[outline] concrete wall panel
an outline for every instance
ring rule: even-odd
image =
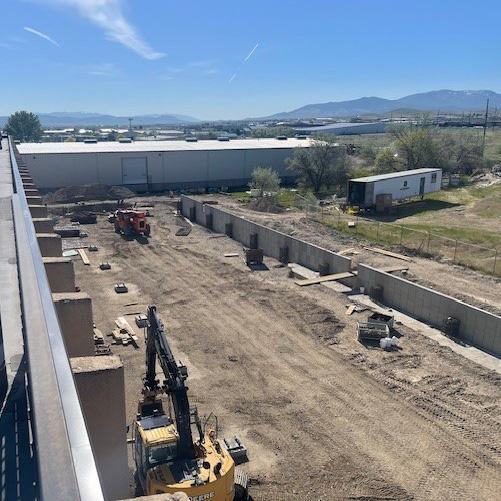
[[[325,263],[329,264],[330,273],[349,271],[351,264],[351,260],[330,251],[297,239],[288,235],[229,213],[211,205],[207,205],[186,196],[182,196],[182,212],[187,218],[191,207],[196,207],[196,223],[205,227],[206,221],[206,214],[212,214],[214,231],[224,233],[226,223],[231,222],[233,226],[233,239],[248,247],[250,243],[250,236],[252,232],[258,234],[258,244],[265,254],[276,259],[280,258],[280,248],[289,247],[289,260],[318,271],[319,266]]]
[[[378,270],[366,265],[359,264],[358,271],[358,284],[370,291],[374,287],[378,285],[383,286],[383,296],[382,301],[385,305],[394,308],[435,327],[442,328],[444,320],[450,316],[460,319],[460,337],[465,341],[497,356],[501,356],[501,317],[492,314],[434,290],[430,289],[393,275]]]

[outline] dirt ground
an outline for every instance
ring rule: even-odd
[[[336,252],[347,249],[355,249],[358,254],[351,257],[354,263],[359,262],[377,267],[393,266],[401,264],[405,265],[409,264],[409,270],[405,278],[425,286],[439,291],[496,314],[501,314],[501,279],[457,265],[423,257],[412,256],[412,262],[409,263],[366,250],[364,246],[373,244],[342,234],[306,217],[303,212],[293,211],[282,214],[263,213],[251,210],[229,197],[217,195],[207,195],[203,197],[195,197],[201,199],[213,198],[218,201],[219,205],[224,209],[251,220],[313,243]]]
[[[96,225],[85,226],[90,242],[97,242],[99,252],[89,252],[91,267],[75,259],[77,284],[92,297],[95,323],[105,333],[111,332],[116,316],[145,311],[147,305],[155,302],[167,328],[177,358],[188,366],[191,403],[204,415],[213,411],[219,418],[221,436],[240,435],[249,450],[250,461],[245,467],[253,480],[252,491],[255,500],[326,500],[349,499],[489,500],[501,498],[501,394],[498,376],[418,333],[400,326],[400,350],[391,352],[364,346],[356,341],[355,322],[365,318],[368,312],[345,315],[347,298],[319,285],[298,288],[288,276],[288,268],[279,268],[274,260],[266,258],[267,271],[249,271],[241,257],[225,258],[223,253],[242,251],[239,243],[195,226],[189,236],[176,237],[176,222],[170,206],[157,202],[151,219],[152,237],[148,243],[123,240],[102,215]],[[144,371],[143,334],[137,329],[141,350],[130,346],[113,346],[113,352],[121,356],[125,367],[127,421],[134,419]],[[129,294],[117,295],[112,286],[119,280],[129,285]],[[475,293],[495,302],[495,292],[479,290]],[[113,265],[111,271],[99,271],[98,263],[107,260]],[[319,241],[317,233],[310,240]],[[135,327],[132,314],[129,323]]]

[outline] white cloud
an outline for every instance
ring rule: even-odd
[[[140,35],[135,28],[126,19],[122,11],[123,0],[42,0],[44,3],[57,4],[74,8],[79,14],[104,30],[107,39],[119,43],[132,50],[145,59],[154,60],[162,58],[165,54],[154,50]]]
[[[52,38],[48,35],[33,28],[25,26],[23,29],[28,32],[33,34],[46,40],[52,44],[58,47],[60,46],[58,42],[57,42]]]

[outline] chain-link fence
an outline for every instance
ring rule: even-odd
[[[331,206],[325,208],[308,202],[303,209],[311,218],[343,233],[366,239],[378,243],[389,245],[397,245],[422,255],[439,256],[443,259],[454,263],[459,264],[491,274],[501,276],[501,250],[491,248],[454,239],[426,231],[412,229],[395,223],[386,223],[343,213]]]

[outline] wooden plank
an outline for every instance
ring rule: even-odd
[[[388,273],[403,271],[408,271],[410,267],[406,266],[394,266],[392,267],[387,267],[381,268],[381,271]]]
[[[224,256],[225,257],[229,258],[230,257],[238,257],[239,255],[239,253],[225,253]]]
[[[86,265],[90,265],[90,262],[86,253],[84,249],[82,248],[77,249],[77,250],[85,266]]]
[[[307,286],[321,283],[325,282],[338,280],[348,278],[354,277],[354,274],[350,272],[344,272],[342,273],[333,274],[329,275],[321,276],[315,278],[303,280],[295,280],[295,284],[301,286]]]
[[[122,315],[115,320],[115,323],[119,329],[124,330],[130,335],[134,335],[135,334],[132,328],[126,319]]]
[[[383,249],[365,246],[364,249],[370,250],[370,251],[381,254],[398,259],[400,259],[408,262],[412,262],[412,259],[406,256]]]
[[[352,315],[352,314],[355,310],[356,309],[356,305],[352,304],[353,305],[350,305],[347,309],[345,313],[347,314],[345,315]]]

